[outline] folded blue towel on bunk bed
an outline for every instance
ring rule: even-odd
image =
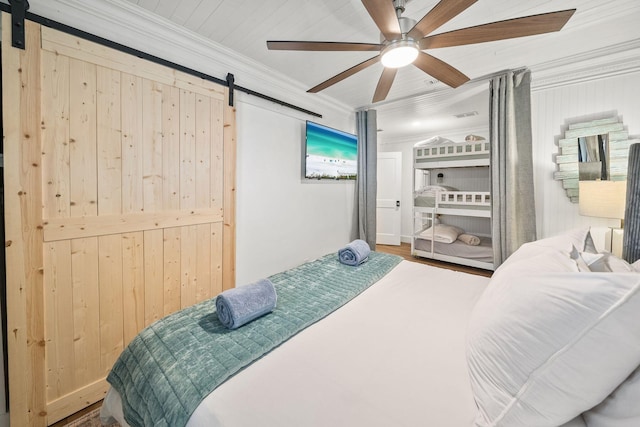
[[[351,266],[357,266],[368,260],[368,257],[371,251],[369,246],[367,242],[363,240],[357,239],[348,244],[343,248],[338,251],[338,255],[339,261],[343,264]]]
[[[259,317],[272,311],[276,307],[277,295],[273,283],[267,279],[262,279],[256,282],[225,291],[219,295],[216,300],[216,309],[219,320],[226,327],[230,329],[235,329]]]

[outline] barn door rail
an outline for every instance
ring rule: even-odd
[[[247,88],[235,84],[234,74],[228,73],[225,79],[221,79],[144,52],[95,35],[33,13],[28,12],[29,5],[28,0],[8,0],[10,4],[0,3],[0,10],[12,14],[12,46],[23,49],[25,48],[24,31],[24,20],[26,19],[37,23],[102,45],[155,63],[169,67],[206,80],[211,81],[229,88],[229,106],[234,106],[234,101],[233,91],[239,91],[263,99],[308,115],[321,118],[321,114],[303,108]]]

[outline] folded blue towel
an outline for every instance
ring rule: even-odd
[[[276,305],[277,297],[274,285],[269,279],[262,279],[254,283],[242,286],[225,291],[217,296],[216,303],[216,308],[218,317],[221,323],[226,327],[230,329],[235,329],[259,317],[272,311]]]
[[[346,246],[338,251],[338,257],[340,262],[346,265],[355,266],[359,265],[367,260],[370,253],[370,248],[367,242],[363,240],[358,239],[353,241]]]

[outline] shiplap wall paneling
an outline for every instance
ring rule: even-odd
[[[226,88],[30,23],[26,51],[14,49],[5,41],[12,38],[5,32],[3,40],[3,73],[6,167],[8,263],[18,266],[8,275],[10,340],[9,351],[12,425],[49,425],[102,398],[108,387],[105,378],[121,351],[143,327],[181,308],[203,301],[234,285],[235,246],[235,110],[225,105]],[[5,15],[3,28],[11,28]]]
[[[579,215],[579,205],[569,201],[561,182],[552,179],[557,167],[554,158],[559,153],[558,140],[563,138],[569,123],[583,122],[610,117],[619,117],[630,136],[640,136],[640,117],[637,113],[640,109],[640,85],[636,84],[640,76],[640,72],[636,71],[615,76],[549,88],[533,89],[532,97],[533,150],[537,229],[539,238],[557,235],[568,229],[591,226],[598,227],[619,227],[620,223],[616,220],[583,216]]]

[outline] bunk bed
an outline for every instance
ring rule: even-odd
[[[493,266],[493,253],[490,229],[491,208],[489,143],[485,140],[461,143],[447,142],[414,147],[414,170],[423,172],[423,178],[414,180],[413,208],[414,216],[414,225],[411,250],[412,255],[492,270]],[[482,168],[482,179],[473,183],[476,188],[469,191],[446,185],[433,184],[434,171],[446,169],[453,174],[465,168]],[[482,232],[454,227],[458,233],[441,239],[440,230],[446,225],[460,223],[460,218],[483,218],[476,223],[482,224]],[[457,235],[473,236],[471,245],[468,239],[458,239]]]

